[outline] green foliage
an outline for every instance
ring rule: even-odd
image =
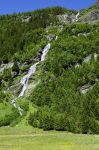
[[[18,62],[14,62],[14,64],[12,68],[12,71],[17,72],[18,75],[19,72],[19,67],[17,63]]]
[[[0,105],[0,127],[3,126],[7,126],[11,124],[16,118],[17,120],[17,118],[19,115],[16,109],[10,106],[5,107],[7,106],[3,106],[1,107]]]
[[[60,35],[57,41],[53,42],[52,48],[49,52],[48,58],[45,62],[42,67],[42,73],[40,77],[42,79],[39,85],[33,92],[30,97],[31,101],[41,108],[36,112],[35,111],[35,115],[31,115],[31,125],[42,128],[45,130],[51,130],[51,129],[68,131],[76,133],[99,133],[99,103],[96,101],[99,97],[99,83],[95,82],[96,78],[99,78],[99,62],[94,60],[94,53],[98,54],[99,50],[98,45],[99,34],[95,30],[99,30],[99,25],[79,24],[75,24],[73,25],[65,26],[64,30]],[[84,84],[90,84],[94,87],[85,94],[86,95],[81,94],[80,89]],[[84,58],[85,58],[91,54],[92,58],[88,62],[84,62]],[[78,62],[80,66],[76,68],[75,66]]]
[[[63,131],[66,130],[66,125],[67,127],[66,122],[66,118],[64,114],[63,112],[63,114],[61,113],[57,114],[54,116],[54,129],[59,131]]]
[[[56,15],[65,13],[66,12],[72,12],[70,11],[60,7],[54,7],[56,8],[51,8],[39,10],[32,12],[24,13],[16,15],[18,14],[16,14],[4,16],[0,16],[0,54],[0,61],[8,62],[8,61],[13,59],[14,58],[16,60],[20,60],[25,53],[26,55],[26,51],[25,51],[29,45],[34,44],[34,47],[41,42],[41,39],[43,39],[44,28],[45,28],[50,25],[51,22],[53,24],[57,22],[57,20]],[[29,21],[25,23],[25,19],[30,17]],[[34,55],[32,54],[31,54],[32,56]]]
[[[0,104],[7,105],[10,101],[10,95],[5,94],[2,90],[6,85],[10,86],[10,83],[14,80],[12,77],[12,71],[19,73],[19,68],[21,71],[27,70],[27,67],[33,63],[36,59],[39,51],[45,46],[47,42],[46,37],[49,33],[58,34],[58,39],[52,42],[51,48],[48,54],[47,60],[40,66],[40,70],[41,74],[38,76],[41,80],[40,84],[34,89],[29,98],[33,104],[38,105],[38,110],[34,113],[30,113],[29,119],[28,121],[32,126],[42,128],[45,130],[55,130],[68,131],[76,133],[99,133],[99,94],[99,83],[96,83],[96,79],[99,79],[99,55],[96,62],[94,58],[94,53],[99,54],[99,24],[88,24],[76,23],[68,25],[63,25],[63,31],[59,32],[58,21],[56,15],[68,13],[77,13],[74,11],[70,11],[60,7],[55,8],[49,8],[32,12],[24,13],[16,15],[17,14],[6,16],[0,16],[0,62],[8,63],[8,61],[14,60],[14,65],[12,69],[6,69],[0,77],[0,83],[2,86],[0,92]],[[2,116],[0,116],[0,126],[4,125],[8,125],[12,123],[18,114],[17,110],[11,107],[10,105],[7,110],[1,108],[1,114],[5,114]],[[27,99],[20,98],[17,103],[26,113],[29,108],[29,103]],[[80,91],[82,86],[88,84],[90,84],[93,88],[83,95]],[[17,62],[21,63],[26,62],[27,66],[20,69]],[[91,54],[92,58],[87,63],[83,60]],[[46,27],[50,28],[47,34],[45,31]],[[56,30],[52,29],[53,24]],[[76,67],[76,64],[79,64],[79,67]]]
[[[19,98],[17,101],[17,103],[21,108],[22,109],[26,112],[28,111],[29,107],[29,101],[27,99],[23,98]]]
[[[3,80],[7,81],[6,82],[12,79],[12,77],[11,70],[9,69],[5,69],[2,76],[3,76]]]
[[[0,92],[0,103],[3,103],[5,98],[5,95],[3,91],[1,89]]]

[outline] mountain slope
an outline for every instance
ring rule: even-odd
[[[99,51],[98,44],[99,35],[95,31],[96,28],[93,28],[93,25],[85,25],[79,24],[77,25],[72,25],[68,27],[65,27],[63,31],[59,37],[58,40],[53,43],[52,48],[49,52],[48,58],[44,64],[42,69],[42,73],[40,77],[42,79],[41,82],[33,92],[30,97],[31,101],[40,107],[36,113],[37,114],[30,115],[30,124],[37,127],[41,127],[45,130],[53,129],[60,130],[67,130],[73,132],[79,132],[86,133],[93,132],[97,133],[99,128],[98,122],[99,118],[99,110],[98,112],[99,104],[98,100],[99,96],[99,83],[95,81],[99,78],[99,59],[98,55]],[[97,61],[95,58],[95,54],[97,54]]]
[[[92,22],[99,21],[99,2],[94,5],[86,9],[82,10],[81,9],[80,19],[78,19],[82,22]]]
[[[14,125],[18,123],[26,114],[30,112],[30,115],[26,119],[31,126],[41,128],[45,130],[64,130],[77,133],[99,133],[99,64],[99,28],[98,17],[94,17],[94,19],[90,18],[90,14],[94,16],[94,12],[98,15],[98,9],[94,6],[85,10],[81,10],[79,13],[75,11],[65,9],[60,7],[53,8],[49,8],[32,12],[25,13],[16,15],[16,14],[8,16],[0,16],[0,31],[1,35],[0,40],[0,57],[1,61],[0,72],[0,96],[1,94],[0,102],[0,106],[1,110],[0,115],[0,126],[7,125]],[[29,107],[31,105],[35,106],[35,111],[31,111]],[[20,118],[19,111],[19,107],[22,111],[22,115]],[[51,46],[48,50],[45,46],[50,44]],[[44,53],[44,59],[41,58]],[[13,105],[12,101],[16,99]],[[90,22],[90,24],[86,24],[86,22]],[[23,92],[22,96],[19,95]]]

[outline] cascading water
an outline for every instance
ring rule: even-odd
[[[76,16],[76,23],[78,20],[78,18],[80,14],[79,10]]]
[[[20,82],[23,86],[22,90],[18,97],[18,98],[24,95],[25,92],[28,86],[28,83],[30,76],[36,72],[37,65],[40,63],[38,62],[36,63],[32,66],[30,68],[27,75],[26,75],[22,78],[21,82]]]
[[[44,61],[47,54],[50,48],[50,42],[44,49],[41,57],[41,61]]]
[[[22,109],[19,107],[17,107],[16,102],[17,99],[23,96],[24,96],[26,89],[27,91],[28,83],[30,76],[36,72],[37,66],[40,62],[44,61],[47,54],[51,46],[51,45],[49,42],[47,45],[43,50],[41,57],[41,61],[38,62],[31,66],[28,72],[28,74],[23,77],[20,82],[23,86],[22,90],[18,97],[13,99],[12,102],[13,106],[18,109],[20,115],[22,116]]]

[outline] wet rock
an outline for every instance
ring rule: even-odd
[[[43,49],[41,49],[36,57],[36,61],[40,61],[41,60],[42,50]]]

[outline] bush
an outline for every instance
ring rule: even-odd
[[[17,110],[14,108],[6,106],[8,107],[8,108],[4,110],[0,110],[4,112],[4,114],[0,115],[0,128],[2,126],[6,126],[11,125],[11,124],[14,120],[18,118],[19,114]]]

